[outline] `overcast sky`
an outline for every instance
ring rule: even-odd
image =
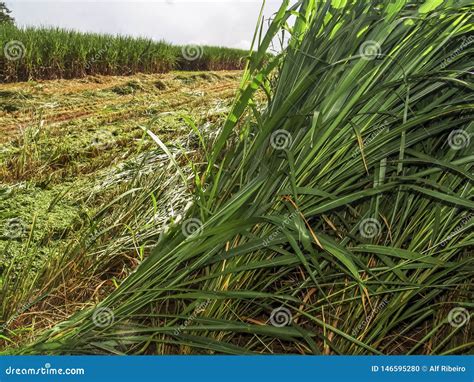
[[[87,0],[80,1],[65,0],[3,0],[11,10],[18,26],[56,26],[75,30],[149,37],[157,40],[161,39],[178,44],[200,44],[219,45],[249,49],[262,1],[260,0],[216,0],[212,1],[190,0]],[[282,0],[267,0],[264,13],[269,18],[280,6]]]

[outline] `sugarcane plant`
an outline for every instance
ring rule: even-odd
[[[472,6],[460,1],[395,1],[303,0],[292,6],[285,0],[263,35],[261,21],[253,42],[258,48],[250,55],[233,108],[215,140],[204,142],[204,165],[195,165],[194,201],[184,220],[169,228],[148,258],[103,301],[77,313],[38,336],[33,343],[13,351],[23,353],[74,354],[265,353],[328,354],[455,354],[468,352],[474,343],[469,331],[472,306],[473,193],[472,114],[474,107],[472,89]],[[279,40],[284,46],[269,58],[268,51]],[[149,130],[150,135],[166,153],[161,140]],[[265,103],[255,101],[256,94],[265,93]]]
[[[164,41],[156,41],[152,39],[118,35],[103,35],[92,33],[85,33],[58,28],[38,27],[19,28],[12,23],[0,23],[0,82],[11,82],[33,80],[65,78],[67,79],[83,77],[87,75],[128,75],[136,73],[163,73],[172,70],[231,70],[242,69],[248,52],[245,50],[223,47],[199,45],[191,42],[183,46],[172,45]]]

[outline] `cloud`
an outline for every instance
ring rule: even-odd
[[[180,0],[144,0],[126,1],[122,0],[80,1],[65,0],[45,1],[37,1],[7,0],[7,4],[12,11],[18,25],[23,26],[52,26],[89,32],[129,35],[139,37],[148,37],[157,40],[163,39],[176,44],[187,44],[197,41],[212,45],[218,45],[248,49],[254,33],[261,5],[261,1],[223,0],[216,1]],[[269,1],[265,13],[268,18],[280,5],[280,1]]]
[[[251,46],[251,41],[247,40],[241,40],[241,41],[237,43],[232,47],[246,50],[249,50]]]

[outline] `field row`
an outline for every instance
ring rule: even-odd
[[[27,28],[21,29],[9,24],[0,25],[0,44],[2,51],[0,58],[0,82],[11,82],[41,79],[80,78],[89,75],[129,75],[137,73],[162,73],[174,70],[235,70],[244,68],[247,51],[222,47],[202,46],[193,44],[182,46],[175,46],[163,41],[154,41],[150,39],[76,32],[57,28]]]

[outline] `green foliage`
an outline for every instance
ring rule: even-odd
[[[77,80],[16,83],[2,86],[0,107],[4,104],[17,111],[3,113],[0,117],[0,264],[0,350],[12,345],[1,340],[6,337],[13,341],[26,342],[24,335],[30,333],[30,310],[38,308],[34,302],[42,289],[65,281],[75,289],[87,292],[94,289],[94,277],[103,272],[106,278],[110,278],[114,269],[122,269],[117,276],[119,280],[135,268],[137,261],[128,253],[133,246],[133,233],[140,232],[140,241],[145,237],[156,238],[157,229],[145,221],[157,221],[157,212],[132,194],[109,206],[101,214],[106,221],[94,216],[129,187],[145,188],[150,191],[164,188],[176,201],[177,189],[169,184],[171,179],[166,169],[167,159],[149,142],[142,141],[143,133],[138,126],[149,122],[151,117],[161,116],[152,127],[167,145],[197,149],[198,143],[182,120],[185,116],[200,126],[210,126],[209,121],[223,120],[238,87],[240,72],[176,72],[167,74],[140,74],[128,77],[92,77]],[[85,231],[88,244],[87,253],[73,254]],[[129,209],[138,215],[124,218],[123,209],[129,200],[138,202]],[[20,131],[9,130],[20,115],[25,129]],[[93,241],[97,231],[106,228],[110,232]],[[152,245],[151,241],[140,256],[147,256]],[[69,298],[75,299],[72,290],[66,285],[62,290],[68,290]],[[87,119],[82,118],[84,109],[92,111]],[[165,204],[164,194],[156,194],[161,204]],[[77,260],[79,273],[70,265]],[[35,313],[35,323],[43,320]],[[169,215],[164,208],[162,220]],[[96,256],[101,258],[100,264],[95,264]],[[54,303],[59,310],[65,305]],[[124,262],[123,267],[116,268],[119,262]],[[49,307],[42,312],[49,316]],[[118,252],[108,247],[114,245]],[[161,168],[159,178],[157,168]]]
[[[130,75],[136,73],[161,73],[173,70],[223,70],[241,69],[244,65],[243,59],[248,53],[242,50],[220,47],[196,46],[173,46],[163,41],[154,41],[149,39],[76,32],[57,28],[17,28],[11,24],[0,25],[0,45],[2,49],[0,56],[0,81],[5,82],[21,81],[32,79],[74,78],[97,74],[108,75]],[[4,48],[9,46],[10,57],[5,56]]]
[[[12,24],[14,23],[14,19],[11,15],[10,16],[11,12],[6,5],[5,2],[0,2],[0,24]]]
[[[288,10],[289,1],[284,1],[244,73],[241,90],[217,140],[207,141],[206,167],[196,165],[195,199],[185,218],[203,223],[195,235],[185,235],[185,223],[170,226],[149,257],[99,305],[82,310],[45,333],[21,353],[77,353],[148,354],[181,353],[416,354],[447,354],[468,352],[473,345],[468,326],[450,325],[450,309],[455,308],[472,309],[472,220],[468,210],[473,209],[472,176],[473,157],[469,139],[473,133],[472,113],[474,106],[470,76],[472,45],[458,46],[473,34],[471,8],[455,9],[451,2],[421,14],[416,1],[381,1],[376,5],[360,1],[340,1],[302,0]],[[293,33],[287,49],[266,63],[267,48],[283,28]],[[283,307],[290,313],[286,326],[271,325],[272,312]],[[253,100],[259,87],[269,96],[266,108],[259,108]],[[134,209],[154,206],[145,194],[133,197]],[[105,325],[97,325],[97,313],[103,311],[110,318]],[[290,28],[286,20],[296,15],[296,23]],[[172,166],[178,165],[171,155]]]

